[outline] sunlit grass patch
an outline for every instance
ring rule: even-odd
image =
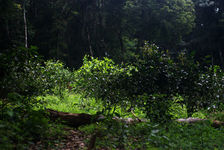
[[[98,102],[93,98],[83,98],[82,95],[66,92],[62,95],[64,96],[49,95],[43,96],[38,97],[38,98],[43,100],[45,108],[64,112],[77,113],[83,113],[96,114],[96,112],[101,111],[103,107],[99,100]]]

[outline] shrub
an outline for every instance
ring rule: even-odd
[[[131,108],[137,106],[143,110],[148,118],[155,121],[168,120],[172,118],[169,112],[172,106],[178,104],[186,106],[188,115],[192,115],[196,111],[201,108],[205,109],[214,105],[221,105],[223,101],[222,93],[224,89],[223,71],[217,66],[205,67],[194,61],[192,57],[181,52],[177,59],[175,59],[170,56],[168,51],[162,51],[155,45],[146,43],[141,52],[134,60],[133,64],[128,66],[115,65],[113,61],[107,58],[101,60],[85,57],[83,66],[79,70],[74,73],[76,78],[74,86],[76,91],[82,93],[86,96],[91,96],[100,99],[104,102],[105,108],[111,110],[111,105],[115,109],[117,104],[125,108],[129,105]],[[176,103],[173,98],[178,95],[184,99]]]
[[[169,112],[169,108],[170,108],[172,103],[171,99],[172,98],[167,95],[163,94],[154,94],[148,95],[144,94],[144,95],[139,96],[139,101],[137,102],[137,106],[141,108],[142,108],[145,113],[147,118],[150,118],[151,121],[156,122],[160,121],[158,122],[164,123],[170,120],[171,120],[172,117],[170,113]]]
[[[138,67],[138,72],[134,72],[131,77],[130,84],[133,84],[132,88],[133,93],[137,99],[136,103],[138,107],[142,108],[145,112],[147,117],[154,121],[158,121],[163,122],[171,119],[171,115],[169,114],[169,110],[171,106],[172,102],[172,98],[176,93],[176,79],[175,74],[176,64],[170,57],[168,52],[162,51],[155,45],[151,45],[147,43],[142,49],[142,53],[136,60],[135,65],[137,69]]]
[[[137,89],[136,94],[139,95],[146,93],[149,95],[156,93],[157,94],[168,94],[175,93],[176,87],[176,80],[174,72],[175,74],[176,65],[169,55],[168,51],[160,51],[158,47],[155,45],[151,45],[147,43],[146,44],[142,49],[140,56],[134,64],[138,70],[138,71],[133,74],[132,78],[133,83]]]
[[[41,94],[45,93],[46,89],[51,88],[55,88],[57,85],[60,89],[64,88],[66,83],[62,84],[63,82],[67,82],[70,74],[68,70],[64,69],[64,67],[61,63],[57,62],[54,63],[51,61],[46,62],[46,66],[42,65],[43,61],[37,53],[35,47],[27,48],[20,47],[11,50],[7,53],[1,54],[0,59],[1,74],[0,83],[1,87],[0,88],[0,105],[1,109],[0,116],[0,149],[28,149],[28,145],[41,139],[49,136],[50,133],[48,132],[49,124],[48,125],[49,120],[44,116],[44,112],[42,110],[36,111],[34,110],[34,106],[39,106],[39,102],[35,97]]]
[[[58,61],[49,60],[45,62],[43,61],[36,51],[37,49],[36,47],[32,47],[28,49],[27,48],[19,47],[11,50],[7,53],[0,55],[0,64],[2,71],[0,82],[1,86],[0,91],[1,96],[6,97],[8,93],[12,92],[16,92],[22,95],[27,96],[39,95],[46,92],[51,93],[60,94],[63,89],[67,88],[68,84],[72,79],[72,72],[67,69],[62,62]]]
[[[136,71],[136,69],[132,66],[123,67],[115,64],[111,59],[105,58],[103,60],[99,60],[96,58],[85,56],[84,59],[83,66],[78,70],[74,72],[75,76],[75,81],[73,85],[76,92],[80,92],[84,94],[86,96],[94,97],[97,99],[101,99],[104,104],[106,112],[108,112],[109,113],[112,109],[112,105],[115,109],[117,104],[125,106],[129,99],[129,94],[125,89],[129,88],[127,86],[127,82],[131,75],[131,71]]]
[[[32,105],[30,98],[20,95],[17,93],[10,93],[7,98],[7,102],[6,104],[3,108],[1,112],[0,119],[0,149],[24,149],[28,148],[28,145],[34,142],[36,142],[43,138],[47,137],[49,124],[48,125],[49,120],[44,116],[44,112],[42,110],[36,111],[32,110]]]
[[[224,101],[223,96],[221,96],[224,90],[224,78],[222,70],[217,66],[211,66],[209,67],[203,66],[198,63],[193,61],[193,59],[188,57],[185,55],[180,55],[179,60],[177,64],[176,75],[178,89],[177,92],[184,98],[184,102],[186,105],[189,116],[190,115],[194,114],[192,113],[201,109],[206,109],[213,106],[214,105],[218,105]]]
[[[177,94],[183,98],[183,101],[178,103],[184,103],[187,109],[188,115],[192,115],[193,112],[198,111],[198,109],[205,109],[215,104],[220,104],[223,100],[223,96],[221,96],[224,90],[224,78],[222,70],[217,66],[205,67],[194,61],[192,57],[182,53],[178,56],[177,60],[175,60],[171,57],[170,57],[168,52],[162,51],[155,45],[149,45],[148,43],[142,48],[142,52],[141,54],[135,63],[136,68],[138,68],[138,72],[134,72],[134,73],[131,77],[132,79],[130,80],[136,89],[135,95],[142,95],[143,101],[146,99],[143,95],[149,95],[148,99],[150,99],[151,96],[156,95],[161,98],[150,104],[154,105],[157,104],[158,108],[164,104],[169,105],[166,107],[162,107],[159,109],[168,109],[171,105],[167,99],[172,97]],[[148,104],[149,106],[151,100],[148,100]],[[152,110],[150,110],[152,114]],[[164,111],[164,113],[168,111]],[[165,114],[162,116],[166,116]]]
[[[41,71],[42,75],[41,79],[44,84],[45,88],[44,86],[45,91],[49,94],[57,94],[61,96],[62,96],[62,91],[69,87],[70,82],[72,82],[73,78],[72,72],[67,68],[65,66],[62,62],[58,61],[49,60],[45,62],[44,63],[45,66],[43,66]]]
[[[30,49],[19,47],[20,48],[13,49],[5,53],[0,56],[0,65],[3,72],[2,72],[0,81],[1,87],[0,86],[0,91],[2,98],[7,97],[7,94],[11,92],[16,92],[22,95],[26,96],[37,95],[41,92],[42,92],[43,86],[43,82],[38,79],[41,77],[41,64],[42,60],[41,59],[38,55],[35,47],[31,47]]]

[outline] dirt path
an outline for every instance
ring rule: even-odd
[[[82,132],[77,129],[67,128],[68,127],[64,128],[65,132],[68,132],[64,136],[58,139],[54,137],[52,137],[52,141],[56,144],[51,145],[51,147],[46,148],[46,146],[43,146],[43,143],[41,141],[36,143],[31,146],[30,146],[29,150],[40,150],[44,149],[51,150],[84,150],[84,149],[86,150],[88,146],[87,142],[90,138],[90,135],[86,135]]]
[[[86,136],[85,134],[78,130],[74,129],[65,128],[65,129],[68,133],[68,135],[62,140],[60,144],[56,145],[55,145],[58,149],[63,150],[78,150],[87,149],[88,145],[86,143],[85,145],[85,140],[89,139],[91,137]]]

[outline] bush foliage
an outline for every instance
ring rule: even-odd
[[[87,56],[84,58],[82,67],[72,72],[61,62],[52,60],[44,61],[36,52],[36,48],[32,47],[28,49],[21,47],[0,55],[1,78],[0,81],[1,86],[0,91],[1,96],[0,101],[1,112],[0,117],[0,148],[9,149],[18,148],[25,149],[28,141],[35,142],[50,136],[55,132],[48,132],[50,127],[49,123],[49,119],[45,117],[43,112],[44,108],[43,102],[51,101],[48,99],[41,99],[41,96],[48,94],[59,96],[60,101],[69,97],[68,89],[80,94],[79,100],[85,97],[95,98],[96,103],[100,101],[100,109],[103,107],[102,113],[108,115],[115,114],[117,109],[120,111],[130,111],[136,108],[139,111],[144,112],[145,116],[154,122],[164,123],[180,116],[186,117],[186,110],[188,115],[191,115],[198,110],[207,109],[211,110],[216,109],[223,109],[224,95],[223,97],[224,85],[224,74],[219,66],[204,66],[193,60],[192,56],[182,53],[176,58],[171,57],[168,51],[161,51],[157,46],[146,43],[139,55],[135,55],[130,64],[124,64],[118,65],[109,58],[99,59]],[[71,101],[71,105],[76,104]]]
[[[94,97],[97,99],[101,99],[105,106],[104,110],[108,113],[112,110],[112,106],[116,107],[116,105],[121,105],[125,107],[124,103],[128,102],[129,96],[126,90],[125,91],[128,82],[127,82],[130,77],[133,74],[130,72],[136,71],[136,68],[132,66],[128,66],[124,67],[115,64],[111,59],[105,58],[103,59],[105,60],[100,60],[90,57],[85,56],[83,63],[83,66],[78,70],[74,72],[75,76],[75,81],[73,85],[76,92],[80,92],[86,96]]]
[[[52,60],[44,62],[41,58],[37,53],[35,47],[27,48],[20,47],[11,50],[8,52],[0,55],[1,76],[0,83],[0,106],[1,110],[0,115],[0,149],[27,149],[29,144],[33,144],[41,139],[47,138],[51,136],[54,132],[50,132],[49,128],[50,128],[49,120],[46,116],[43,109],[35,110],[36,107],[43,108],[42,102],[34,97],[42,94],[51,93],[55,94],[60,95],[62,90],[66,88],[72,74],[61,62]]]
[[[135,58],[131,65],[117,65],[111,60],[107,58],[103,60],[97,60],[99,59],[85,57],[84,62],[82,67],[74,73],[75,75],[74,89],[78,92],[85,93],[85,96],[92,96],[102,100],[105,104],[105,108],[116,108],[116,105],[122,105],[125,109],[129,106],[132,108],[136,106],[140,108],[145,112],[147,117],[155,121],[168,120],[172,118],[169,112],[172,105],[174,105],[174,98],[177,94],[184,99],[178,102],[179,103],[186,106],[187,111],[189,115],[200,109],[207,109],[209,106],[222,104],[224,99],[223,95],[224,88],[224,78],[222,70],[217,66],[203,66],[193,60],[191,56],[181,53],[176,60],[170,56],[168,51],[162,51],[155,45],[146,44],[142,49],[142,53]]]

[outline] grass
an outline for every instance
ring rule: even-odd
[[[41,99],[44,103],[44,105],[46,108],[64,112],[77,113],[82,113],[95,114],[103,109],[103,106],[100,101],[97,101],[93,98],[83,98],[81,95],[72,93],[64,92],[63,96],[62,97],[54,95],[50,95],[42,96],[37,97],[37,99]]]
[[[104,107],[101,101],[94,98],[86,98],[79,94],[71,93],[73,92],[64,91],[63,94],[63,96],[52,95],[38,96],[37,98],[38,100],[43,102],[45,108],[51,109],[64,112],[77,113],[82,113],[95,114],[102,111]],[[120,117],[126,118],[129,117],[134,117],[132,113],[125,111],[121,106],[117,106],[116,108],[115,115],[117,115]],[[139,118],[143,118],[146,116],[145,115],[141,110],[136,108],[134,112]],[[113,106],[112,109],[113,111]]]

